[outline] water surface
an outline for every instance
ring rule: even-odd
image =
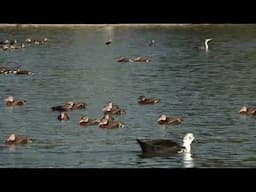
[[[172,168],[195,167],[201,168],[216,167],[256,167],[256,139],[255,118],[242,116],[238,112],[242,105],[255,106],[256,81],[255,77],[256,49],[256,25],[186,25],[184,26],[136,26],[63,28],[59,27],[29,28],[0,28],[0,40],[11,39],[24,40],[29,37],[35,39],[46,37],[50,40],[46,45],[38,46],[31,46],[21,49],[0,52],[0,66],[12,61],[22,63],[21,69],[33,71],[34,75],[0,75],[0,116],[0,167],[48,168],[53,167],[76,168]],[[168,157],[160,157],[142,158],[139,146],[136,142],[136,137],[163,138],[169,138],[181,143],[183,136],[188,132],[192,132],[199,142],[192,144],[192,160],[185,160],[183,153]],[[81,128],[78,123],[81,116],[86,114],[93,118],[102,117],[102,108],[108,101],[112,101],[127,111],[126,115],[118,116],[117,119],[125,122],[126,127],[122,129],[105,130],[97,127]],[[59,105],[72,100],[86,102],[88,107],[84,110],[70,112],[70,121],[60,122],[56,119],[58,114],[50,110],[51,106]],[[11,147],[5,145],[4,141],[10,133],[34,137],[34,142],[28,145]],[[163,113],[172,116],[182,116],[185,122],[181,125],[164,127],[157,124],[157,118]],[[147,56],[151,58],[151,63],[118,63],[115,59],[121,56]],[[3,99],[10,95],[28,101],[27,105],[21,107],[7,108]],[[137,103],[139,95],[161,98],[161,102],[155,105],[141,106]],[[214,39],[209,44],[209,52],[199,49],[206,37]],[[156,47],[147,46],[151,39],[156,39]],[[104,44],[110,38],[114,41],[109,47]]]

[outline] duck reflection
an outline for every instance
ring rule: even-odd
[[[194,163],[194,158],[193,160],[192,155],[190,152],[186,152],[182,155],[184,155],[183,158],[183,164],[185,168],[193,168],[195,166]]]

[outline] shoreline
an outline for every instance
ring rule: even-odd
[[[198,24],[187,23],[183,24],[175,23],[170,23],[172,24],[167,23],[157,24],[158,23],[146,24],[142,24],[144,23],[138,24],[17,24],[0,23],[0,28],[8,27],[15,28],[42,28],[47,27],[47,28],[51,27],[58,28],[68,28],[87,27],[162,27],[181,26],[210,26],[208,25],[217,26],[235,26],[240,24]],[[256,25],[254,24],[247,24],[250,25]]]

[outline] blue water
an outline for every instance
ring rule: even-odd
[[[201,168],[214,167],[256,167],[256,138],[255,117],[240,116],[239,110],[243,105],[250,106],[255,106],[256,80],[256,25],[196,25],[174,26],[152,26],[136,26],[57,28],[52,27],[36,28],[0,28],[0,40],[9,39],[24,40],[29,37],[33,39],[48,38],[48,44],[38,46],[34,45],[21,49],[4,51],[0,51],[0,66],[4,66],[9,62],[17,62],[22,64],[21,69],[33,71],[33,75],[0,75],[0,152],[0,167],[45,168],[57,167],[70,168],[172,168],[195,167]],[[169,138],[181,143],[184,135],[189,132],[193,133],[198,143],[192,143],[192,159],[186,161],[183,153],[167,157],[157,157],[145,158],[141,156],[141,150],[136,141],[136,137],[161,138]],[[79,120],[82,115],[87,115],[93,118],[99,118],[103,116],[102,108],[108,101],[112,101],[128,112],[116,118],[125,123],[125,128],[108,130],[102,129],[96,126],[85,128],[80,127]],[[70,112],[70,121],[62,122],[57,120],[58,113],[50,110],[52,106],[63,104],[71,100],[87,103],[87,109]],[[26,145],[8,146],[4,142],[11,133],[32,137],[35,142]],[[180,116],[184,118],[184,124],[173,126],[161,126],[157,124],[157,118],[163,113],[172,116]],[[115,59],[121,56],[133,57],[140,56],[148,56],[152,60],[148,63],[118,63]],[[4,99],[11,94],[18,99],[27,99],[27,105],[20,107],[10,108],[6,107]],[[137,103],[139,95],[161,98],[161,102],[155,105],[141,106]],[[199,49],[206,37],[214,39],[209,43],[209,52]],[[147,46],[151,39],[156,39],[156,47]],[[110,37],[113,41],[109,47],[104,44]]]

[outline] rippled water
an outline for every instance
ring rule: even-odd
[[[242,116],[238,112],[242,105],[255,106],[256,80],[256,25],[195,25],[154,27],[149,25],[140,27],[129,26],[121,27],[42,28],[0,28],[0,39],[14,39],[23,40],[29,37],[34,38],[48,37],[50,43],[40,46],[32,46],[22,49],[0,52],[0,62],[1,66],[10,61],[22,63],[21,69],[33,71],[34,75],[0,75],[0,116],[0,167],[28,167],[41,168],[56,167],[89,168],[137,168],[230,167],[256,167],[256,135],[255,118]],[[146,158],[142,157],[140,148],[136,141],[136,137],[162,138],[169,138],[181,143],[183,136],[188,132],[192,132],[198,142],[192,144],[192,160],[187,160],[183,153],[167,157],[156,157]],[[102,117],[102,107],[110,100],[124,108],[128,113],[116,118],[126,123],[126,127],[122,129],[105,130],[94,126],[86,128],[80,128],[79,123],[80,116],[86,114],[93,118]],[[85,110],[74,111],[70,113],[70,121],[60,122],[56,119],[58,114],[49,109],[53,106],[62,104],[71,100],[85,102],[89,105]],[[35,139],[34,143],[28,145],[6,146],[4,142],[10,133],[29,136]],[[185,119],[182,125],[164,127],[157,124],[158,116],[163,113],[172,116],[181,116]],[[114,60],[121,56],[148,56],[153,60],[149,63],[119,63]],[[10,95],[28,101],[27,105],[21,107],[7,108],[3,99]],[[161,102],[155,105],[141,106],[137,103],[139,95],[161,98]],[[209,44],[209,52],[199,49],[205,38],[214,38]],[[156,39],[156,47],[148,47],[150,39]],[[103,43],[110,38],[114,41],[109,47]]]

